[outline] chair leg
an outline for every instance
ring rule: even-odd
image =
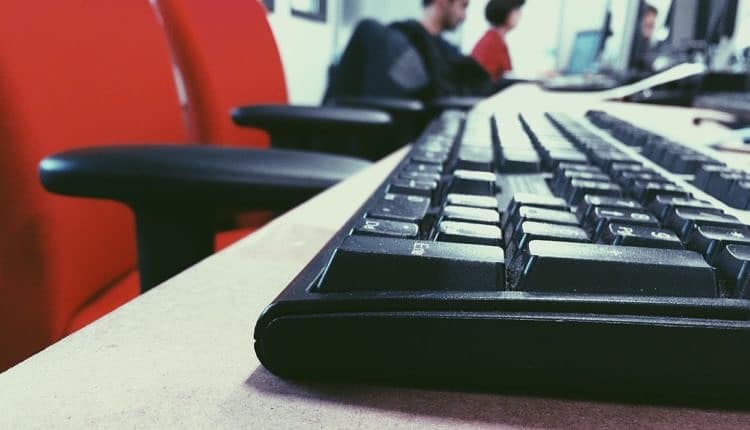
[[[214,245],[214,216],[203,213],[194,213],[172,209],[168,211],[148,210],[135,210],[138,257],[142,294],[212,254]]]

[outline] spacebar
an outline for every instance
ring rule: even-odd
[[[682,250],[660,249],[546,241],[532,241],[521,257],[509,269],[515,289],[533,292],[542,292],[647,296],[707,297],[717,297],[717,290],[714,271],[697,252]]]
[[[323,292],[380,291],[491,291],[504,289],[504,254],[502,248],[491,246],[442,242],[424,241],[355,235],[346,238],[336,251],[321,282],[319,290]]]

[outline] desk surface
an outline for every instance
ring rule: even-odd
[[[244,240],[206,260],[86,328],[0,375],[0,428],[120,427],[137,428],[238,428],[317,427],[334,428],[428,426],[435,428],[477,427],[592,428],[619,428],[623,427],[714,428],[750,427],[750,413],[715,411],[497,395],[338,384],[305,383],[280,380],[260,365],[251,345],[252,327],[258,315],[348,218],[403,156],[403,150],[294,210]],[[670,135],[709,139],[725,132],[711,124],[698,129],[690,125],[694,112],[673,108],[667,109],[610,103],[607,108],[655,127],[670,126]],[[577,105],[579,97],[547,97],[529,86],[520,86],[487,101],[481,108],[539,106],[541,102],[547,108]]]

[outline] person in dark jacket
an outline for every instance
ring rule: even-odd
[[[424,13],[421,21],[411,20],[393,23],[391,26],[404,34],[420,55],[430,78],[430,83],[425,90],[424,98],[451,96],[487,96],[497,90],[489,75],[479,63],[471,57],[462,54],[458,48],[441,37],[444,32],[457,29],[465,19],[469,0],[423,0]]]

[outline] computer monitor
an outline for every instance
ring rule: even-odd
[[[596,63],[602,43],[602,33],[598,30],[590,30],[586,31],[581,31],[576,34],[568,64],[565,70],[567,74],[581,74],[596,71]]]
[[[669,31],[668,43],[675,47],[679,47],[697,42],[703,42],[708,45],[718,44],[724,37],[731,38],[734,33],[737,18],[738,0],[673,0],[669,10],[666,25]]]

